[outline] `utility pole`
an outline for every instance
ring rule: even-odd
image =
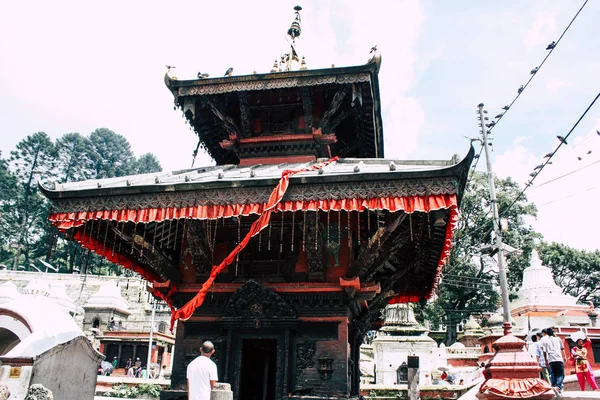
[[[510,328],[511,322],[509,303],[509,299],[506,269],[504,255],[504,250],[501,233],[498,206],[494,181],[494,177],[489,152],[489,145],[488,131],[485,123],[484,112],[483,108],[485,104],[481,103],[478,106],[478,110],[483,139],[483,148],[485,152],[487,172],[489,183],[490,197],[493,214],[493,223],[497,252],[502,303],[503,311],[504,327],[505,335]]]
[[[148,352],[146,368],[147,373],[147,377],[150,378],[151,369],[150,371],[150,369],[152,352],[153,336],[154,325],[155,319],[156,303],[154,299],[152,299],[151,307],[152,307],[151,319],[150,328],[149,341]]]

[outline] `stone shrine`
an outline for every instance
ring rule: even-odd
[[[437,343],[427,335],[427,330],[415,320],[412,304],[388,304],[385,309],[385,323],[372,343],[375,359],[375,383],[382,385],[393,385],[407,382],[398,382],[399,369],[408,362],[408,356],[419,356],[420,378],[421,382],[425,381],[425,375],[438,368],[438,352]]]

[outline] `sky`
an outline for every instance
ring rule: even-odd
[[[308,68],[365,64],[372,46],[377,45],[383,59],[380,77],[386,159],[449,159],[455,154],[466,155],[470,138],[478,136],[477,104],[484,103],[491,119],[513,100],[519,87],[529,79],[529,71],[545,58],[547,44],[557,39],[582,5],[583,1],[535,0],[503,2],[395,1],[259,1],[199,2],[115,1],[91,2],[55,0],[10,2],[0,15],[0,149],[5,157],[27,135],[42,130],[55,139],[71,131],[86,135],[102,126],[127,137],[136,156],[152,151],[167,171],[190,167],[197,138],[173,106],[173,97],[162,82],[166,64],[176,66],[172,73],[180,79],[193,79],[199,71],[217,77],[233,66],[235,75],[270,71],[273,61],[288,49],[285,34],[293,18],[293,5],[302,4],[302,34],[298,41],[298,51],[306,57]],[[556,135],[565,136],[600,90],[600,39],[596,27],[600,1],[590,1],[525,91],[493,131],[492,165],[499,177],[511,177],[523,185],[536,165],[559,144]],[[580,249],[595,250],[600,246],[594,223],[596,198],[600,195],[600,135],[600,100],[589,112],[547,168],[542,171],[525,195],[538,206],[538,217],[529,221],[549,241],[561,242]],[[207,154],[200,154],[195,165],[212,164]],[[480,162],[476,169],[483,170],[486,163]]]

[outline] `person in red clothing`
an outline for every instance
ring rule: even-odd
[[[588,339],[577,339],[576,346],[572,348],[571,353],[573,358],[575,362],[576,372],[577,377],[582,391],[585,391],[586,386],[585,381],[587,380],[593,391],[598,390],[598,386],[595,380],[593,372],[591,367],[587,359],[587,350],[584,346],[584,342]]]

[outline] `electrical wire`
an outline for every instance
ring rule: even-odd
[[[532,190],[556,181],[563,178],[571,175],[585,169],[594,165],[600,163],[600,160],[598,160],[594,162],[585,166],[579,168],[560,176],[531,187]]]
[[[565,197],[547,202],[539,205],[537,205],[537,207],[541,207],[568,199],[587,192],[600,188],[600,184],[589,188],[583,191],[571,194]]]
[[[531,187],[534,181],[537,177],[548,164],[557,152],[567,141],[567,140],[595,103],[600,97],[600,91],[594,99],[579,118],[572,127],[564,138],[560,141],[558,145],[555,149],[541,166],[538,171],[538,172],[534,174],[532,178],[525,186],[509,206],[501,212],[499,216],[505,215],[520,199],[528,188]]]
[[[507,109],[502,113],[501,112],[501,117],[496,120],[493,125],[489,127],[488,132],[492,133],[491,132],[500,122],[506,114],[512,107],[517,100],[524,92],[534,78],[534,77],[538,75],[539,71],[546,61],[550,56],[556,48],[562,39],[580,13],[588,2],[588,0],[585,0],[583,4],[571,21],[562,33],[559,38],[554,44],[542,61],[536,68],[534,72],[526,83],[518,92],[518,93],[509,105]]]

